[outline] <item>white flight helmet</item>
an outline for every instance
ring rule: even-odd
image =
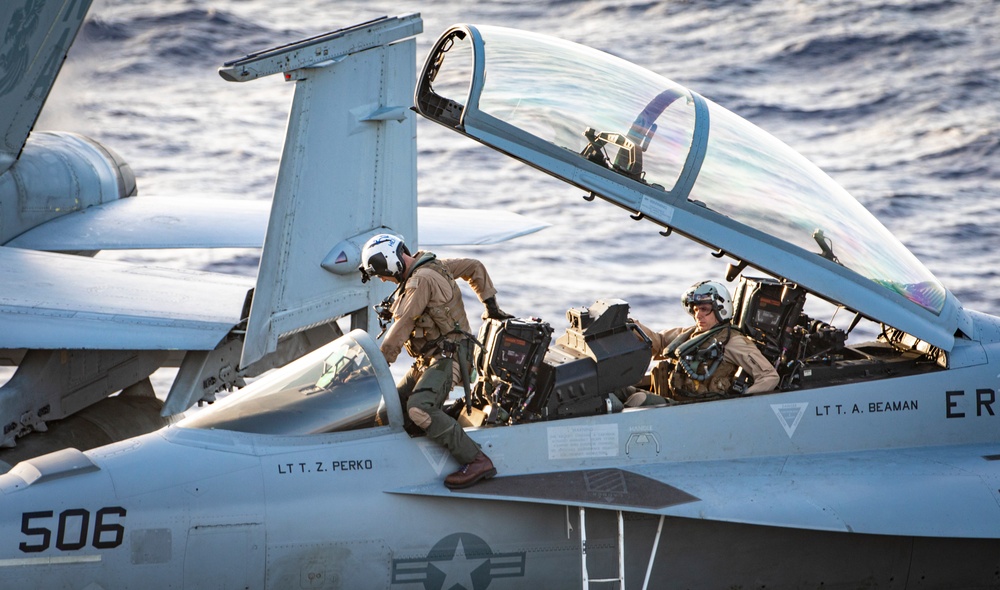
[[[723,322],[731,320],[733,316],[733,307],[732,298],[727,288],[720,283],[706,280],[691,286],[684,294],[682,298],[682,304],[693,317],[692,306],[703,303],[711,303],[717,320]]]
[[[362,248],[360,270],[362,274],[362,281],[367,282],[372,276],[394,277],[398,282],[402,282],[405,266],[402,255],[410,253],[401,237],[391,234],[377,234],[368,240]]]

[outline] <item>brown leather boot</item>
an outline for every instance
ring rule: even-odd
[[[454,489],[460,489],[469,487],[481,480],[490,478],[496,475],[497,472],[490,458],[480,451],[471,462],[464,465],[457,471],[447,476],[444,481],[447,488]]]

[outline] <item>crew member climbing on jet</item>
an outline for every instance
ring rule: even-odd
[[[750,394],[770,391],[779,383],[779,375],[751,340],[731,325],[733,310],[732,298],[725,286],[717,282],[702,281],[689,288],[682,297],[682,304],[696,320],[694,327],[668,329],[657,333],[639,323],[635,322],[651,340],[655,359],[660,360],[651,371],[653,395],[642,392],[635,393],[626,400],[626,406],[664,405],[666,397],[680,402],[716,399],[737,394]],[[753,383],[748,388],[742,383],[737,373],[748,375]]]
[[[363,282],[374,276],[399,285],[391,297],[392,323],[379,346],[389,364],[395,361],[404,345],[416,362],[396,386],[409,419],[433,440],[447,448],[462,467],[444,479],[448,488],[465,488],[497,473],[491,460],[442,407],[453,387],[459,383],[468,386],[473,351],[469,324],[456,277],[466,280],[485,306],[484,318],[504,319],[512,317],[499,309],[495,298],[496,290],[483,264],[475,259],[438,259],[433,253],[421,251],[411,255],[400,236],[380,234],[369,239],[363,247],[360,266]]]

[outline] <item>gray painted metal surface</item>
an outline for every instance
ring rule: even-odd
[[[0,44],[0,54],[5,56],[3,78],[0,84],[0,113],[5,113],[0,129],[4,141],[0,145],[0,174],[6,172],[16,160],[35,121],[90,5],[92,0],[62,0],[43,2],[32,2],[28,0],[11,0],[0,15],[0,29],[6,32]]]
[[[21,234],[4,245],[10,247],[48,251],[71,251],[137,249],[205,248],[260,248],[263,242],[270,202],[227,199],[214,199],[208,196],[190,197],[154,197],[144,196],[118,200],[84,209],[59,217]],[[218,226],[219,219],[226,219],[225,227]]]
[[[254,285],[251,279],[229,275],[148,267],[97,259],[11,248],[0,248],[0,280],[7,286],[0,307],[4,328],[0,336],[0,348],[81,349],[212,350],[240,319],[239,314],[248,289]]]
[[[384,17],[364,23],[278,47],[260,51],[227,63],[219,71],[220,75],[228,81],[244,82],[276,74],[308,69],[325,67],[342,60],[348,55],[394,43],[421,33],[424,27],[419,14],[408,14],[396,17]]]
[[[378,43],[371,44],[370,27],[349,28],[334,34],[332,55],[346,57],[312,64],[306,75],[288,77],[296,84],[258,278],[248,321],[241,362],[244,367],[275,351],[280,338],[305,326],[368,309],[389,293],[388,286],[363,287],[355,276],[328,272],[320,264],[339,241],[389,228],[416,245],[416,115],[407,109],[403,120],[371,118],[384,109],[409,105],[411,84],[415,76],[415,40],[407,38],[422,31],[422,21],[415,15],[405,19],[406,27],[388,26],[396,20],[376,21]],[[313,47],[313,39],[264,52],[266,58],[250,56],[235,66],[249,71],[260,61],[280,63],[288,60],[300,68],[299,57],[326,52]],[[366,314],[369,329],[376,326],[373,314]]]
[[[64,582],[71,587],[202,587],[205,580],[222,580],[251,588],[338,587],[580,588],[582,543],[585,538],[589,579],[614,576],[622,562],[627,588],[640,588],[648,568],[652,587],[845,585],[853,587],[874,581],[891,588],[974,585],[992,577],[997,561],[1000,475],[995,416],[975,412],[976,401],[952,396],[953,408],[941,403],[955,382],[978,383],[994,370],[943,371],[916,387],[884,387],[872,383],[519,425],[468,430],[496,462],[500,477],[465,490],[449,491],[440,484],[443,475],[458,466],[442,448],[402,431],[402,413],[388,369],[369,336],[358,330],[350,334],[372,362],[333,379],[344,394],[354,378],[369,379],[384,406],[384,422],[327,434],[269,434],[212,428],[214,417],[273,412],[276,419],[297,396],[275,396],[287,378],[323,361],[339,341],[190,419],[159,432],[84,453],[72,452],[26,463],[0,478],[5,517],[0,520],[0,580],[30,584]],[[226,542],[231,563],[194,556],[212,541]],[[623,511],[623,554],[619,554],[617,512]],[[586,530],[581,529],[578,507],[587,508]],[[666,516],[657,538],[658,515]],[[787,567],[765,566],[777,559]]]
[[[76,251],[138,249],[208,248],[259,248],[263,245],[271,204],[267,202],[199,197],[154,197],[145,196],[117,200],[83,209],[51,220],[21,234],[3,245],[9,247],[46,251]],[[549,225],[509,211],[476,209],[466,210],[443,207],[417,207],[421,244],[425,246],[495,244],[543,229]],[[227,220],[222,232],[218,225],[220,219]]]

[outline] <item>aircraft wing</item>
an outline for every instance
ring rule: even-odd
[[[271,207],[268,201],[163,196],[127,198],[89,207],[54,219],[19,235],[5,245],[17,248],[65,252],[130,249],[191,248],[260,248],[263,243]],[[427,246],[495,244],[543,229],[547,224],[512,212],[499,210],[461,209],[443,207],[418,207],[418,220],[421,243]]]
[[[421,246],[480,245],[486,245],[499,243],[544,229],[549,224],[531,219],[510,211],[477,209],[460,209],[441,207],[422,207],[418,208],[418,228]]]
[[[942,447],[759,458],[722,461],[662,462],[631,467],[500,477],[482,482],[467,490],[451,491],[438,484],[391,491],[397,493],[543,503],[613,509],[728,522],[803,529],[889,535],[971,538],[995,538],[1000,522],[1000,447],[993,445],[962,445]]]
[[[254,286],[252,279],[237,276],[149,267],[69,255],[0,247],[0,282],[4,286],[0,301],[0,349],[212,350],[240,319],[247,291]]]
[[[183,197],[132,197],[113,201],[67,214],[37,226],[9,241],[6,246],[36,250],[65,252],[130,249],[193,248],[258,248],[262,245],[271,203],[266,201]]]

